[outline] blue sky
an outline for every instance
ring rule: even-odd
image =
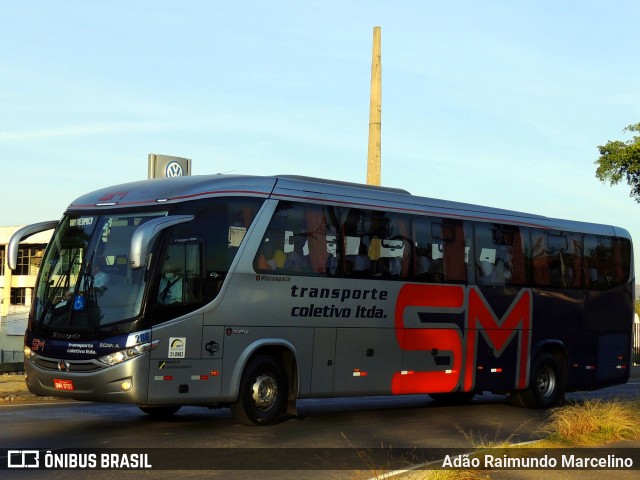
[[[637,1],[403,1],[197,1],[75,0],[37,1],[3,0],[0,4],[0,163],[2,167],[0,226],[59,218],[68,204],[79,195],[104,186],[147,178],[147,153],[178,155],[193,159],[193,173],[297,174],[365,182],[366,166],[372,34],[374,25],[382,27],[382,185],[406,188],[414,194],[508,208],[576,220],[616,224],[629,230],[640,246],[640,206],[629,197],[627,186],[608,187],[594,177],[597,146],[624,137],[623,127],[640,121],[640,69],[638,65],[640,5]]]

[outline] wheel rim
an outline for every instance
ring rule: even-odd
[[[537,377],[537,384],[538,390],[541,396],[547,398],[553,395],[556,385],[556,376],[554,370],[548,365],[544,365],[540,370]]]
[[[273,407],[276,402],[278,391],[278,387],[277,382],[274,377],[264,374],[265,375],[258,376],[252,386],[252,397],[255,407],[263,411],[266,411]]]

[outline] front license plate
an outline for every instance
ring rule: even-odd
[[[54,379],[54,385],[55,389],[60,390],[70,391],[74,391],[74,386],[72,380],[62,379]]]

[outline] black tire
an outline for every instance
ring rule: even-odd
[[[250,360],[245,369],[241,378],[238,401],[231,406],[232,413],[237,420],[243,424],[254,426],[268,425],[277,421],[284,412],[287,404],[288,386],[287,378],[281,365],[275,358],[267,355],[257,355]]]
[[[463,405],[467,404],[472,400],[475,395],[475,392],[452,392],[450,393],[437,393],[429,394],[429,397],[436,402],[443,405]]]
[[[139,406],[140,410],[154,418],[169,418],[179,410],[182,406]]]
[[[509,395],[509,400],[512,405],[522,407],[542,409],[551,407],[563,400],[565,387],[563,377],[560,366],[556,357],[549,353],[543,353],[536,358],[531,371],[529,385],[525,390],[513,392]]]

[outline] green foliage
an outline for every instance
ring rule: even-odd
[[[598,146],[600,156],[596,163],[598,166],[596,172],[596,177],[603,182],[608,182],[612,185],[617,184],[626,179],[627,183],[631,188],[630,196],[640,203],[640,135],[634,135],[632,139],[625,142],[619,140],[613,141],[608,141],[604,146]],[[640,123],[627,126],[622,132],[635,132],[640,133]]]

